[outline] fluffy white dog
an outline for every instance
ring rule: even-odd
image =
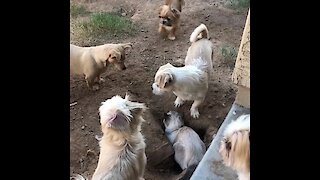
[[[194,30],[190,37],[191,46],[188,49],[187,55],[185,59],[185,67],[175,67],[169,63],[166,64],[160,67],[156,73],[152,86],[154,94],[161,95],[165,92],[173,92],[177,97],[174,104],[177,107],[181,106],[186,100],[190,100],[194,101],[190,110],[191,116],[194,118],[198,118],[200,114],[199,113],[198,108],[205,99],[208,89],[208,83],[210,75],[213,67],[212,63],[213,57],[213,45],[209,39],[209,33],[207,28],[203,23]]]
[[[236,120],[230,123],[226,128],[224,132],[224,137],[221,143],[220,149],[219,151],[223,158],[224,163],[228,166],[236,170],[239,178],[239,180],[250,180],[250,114],[246,114],[248,115],[243,115],[239,116]]]
[[[130,101],[127,94],[124,99],[117,95],[103,102],[99,110],[101,127],[103,135],[99,143],[100,145],[100,154],[97,167],[93,175],[92,180],[141,180],[143,179],[146,163],[145,147],[146,147],[143,136],[141,132],[141,125],[144,120],[142,117],[142,113],[146,108],[144,104]]]

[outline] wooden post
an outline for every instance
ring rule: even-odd
[[[234,70],[232,76],[232,80],[237,86],[238,84],[238,90],[235,102],[238,104],[247,108],[250,108],[250,9],[249,9],[245,26],[243,33],[242,38],[237,57]]]

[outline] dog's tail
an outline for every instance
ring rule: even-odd
[[[82,176],[79,174],[73,174],[70,178],[70,180],[87,180],[89,179]]]
[[[194,164],[190,166],[181,173],[182,175],[183,176],[177,179],[179,180],[189,180],[191,177],[193,173],[197,167],[197,164]]]
[[[204,38],[209,39],[209,33],[207,28],[204,24],[200,24],[192,33],[190,37],[190,41],[191,43],[195,42],[199,39],[200,39]]]

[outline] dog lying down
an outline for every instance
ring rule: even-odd
[[[145,111],[146,107],[143,103],[133,102],[129,100],[129,96],[127,95],[123,98],[117,95],[103,102],[99,109],[101,128],[103,133],[102,137],[96,137],[99,141],[100,149],[100,153],[97,167],[92,177],[92,180],[143,180],[146,163],[145,147],[146,147],[143,136],[141,132],[141,125],[144,120],[141,115]],[[78,174],[74,174],[72,178],[79,180],[85,180],[85,178]]]
[[[189,179],[199,162],[200,162],[206,151],[205,145],[198,135],[194,130],[189,127],[185,126],[181,116],[178,112],[174,111],[169,111],[166,115],[165,119],[163,121],[165,128],[165,133],[169,140],[173,146],[175,154],[174,156],[175,160],[180,166],[183,171],[180,175],[181,175],[182,179]]]
[[[125,49],[132,47],[132,43],[126,43],[124,44],[106,44],[97,46],[87,47],[82,47],[70,44],[70,73],[72,74],[85,75],[85,79],[88,87],[93,90],[98,90],[100,82],[101,84],[105,80],[99,76],[106,71],[108,64],[113,64],[119,70],[125,70],[126,68],[124,63],[125,59]]]
[[[246,114],[248,115],[243,115],[239,116],[236,120],[230,123],[226,128],[224,132],[224,136],[220,146],[220,150],[219,151],[222,156],[224,163],[228,166],[236,170],[239,178],[239,180],[250,180],[250,114]]]

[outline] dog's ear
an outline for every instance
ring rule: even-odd
[[[133,44],[132,46],[132,43],[124,43],[126,44],[122,44],[122,47],[125,48],[123,49],[132,48]]]
[[[163,123],[165,128],[167,128],[168,125],[166,123],[166,119],[163,119]]]
[[[164,5],[161,5],[159,8],[158,12],[159,16],[160,19],[160,15]]]
[[[125,96],[125,100],[128,101],[130,100],[130,95],[126,92]]]
[[[175,8],[171,8],[171,11],[176,18],[180,16],[180,11],[179,10]]]
[[[166,74],[168,73],[164,74],[160,77],[159,87],[162,88],[164,88],[171,84],[171,83],[173,79],[172,75],[170,74]]]

